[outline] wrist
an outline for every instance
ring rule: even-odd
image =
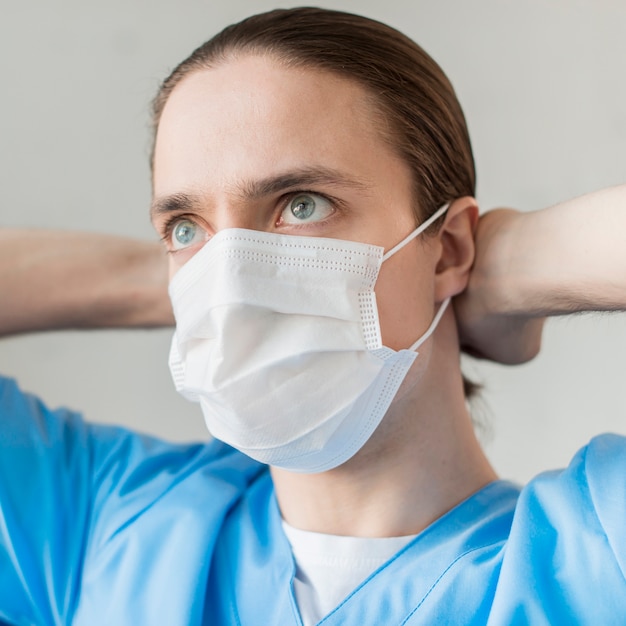
[[[475,303],[480,303],[480,316],[517,314],[522,309],[527,298],[526,285],[520,285],[524,272],[520,269],[523,264],[520,254],[520,233],[524,228],[524,219],[528,216],[511,209],[497,209],[482,215],[476,235],[476,258],[470,281],[470,287]]]

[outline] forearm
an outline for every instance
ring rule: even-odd
[[[501,224],[502,232],[493,237],[487,289],[489,300],[487,308],[496,314],[541,316],[565,314],[578,311],[626,310],[626,184],[590,194],[535,212],[512,215]],[[495,222],[491,227],[498,228]]]
[[[7,229],[0,231],[0,335],[50,329],[75,328],[155,326],[172,324],[173,320],[167,293],[167,272],[165,256],[159,245],[120,237],[82,233]]]

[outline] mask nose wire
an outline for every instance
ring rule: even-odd
[[[446,212],[449,207],[450,203],[447,203],[441,207],[430,217],[396,245],[383,255],[382,259],[383,263],[385,261],[401,249],[412,240],[418,236],[440,217]]]

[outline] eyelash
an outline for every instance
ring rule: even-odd
[[[295,229],[300,228],[309,228],[313,225],[317,225],[324,224],[336,214],[337,208],[341,208],[342,202],[338,199],[321,192],[305,189],[299,189],[282,196],[277,203],[279,215],[285,210],[291,200],[300,195],[313,195],[322,198],[333,206],[333,213],[319,222],[298,225],[296,224],[288,224],[289,228]],[[171,216],[161,225],[161,239],[165,244],[169,243],[172,234],[175,226],[180,220],[188,220],[197,224],[202,228],[198,221],[198,217],[193,214],[188,214],[183,213]]]
[[[185,214],[177,214],[179,215],[174,215],[167,218],[160,228],[161,232],[161,240],[166,244],[168,244],[174,229],[175,225],[182,220],[188,220],[192,222],[197,223],[197,217],[193,215]]]

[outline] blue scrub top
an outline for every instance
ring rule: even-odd
[[[90,425],[69,410],[50,411],[35,398],[22,393],[13,382],[0,378],[0,623],[16,625],[138,626],[229,625],[289,626],[301,624],[291,588],[295,569],[267,469],[223,444],[176,445],[114,427]],[[330,626],[399,625],[608,625],[626,625],[626,440],[613,434],[596,438],[576,455],[567,470],[542,474],[521,490],[506,481],[495,481],[447,513],[367,579],[320,623]]]

